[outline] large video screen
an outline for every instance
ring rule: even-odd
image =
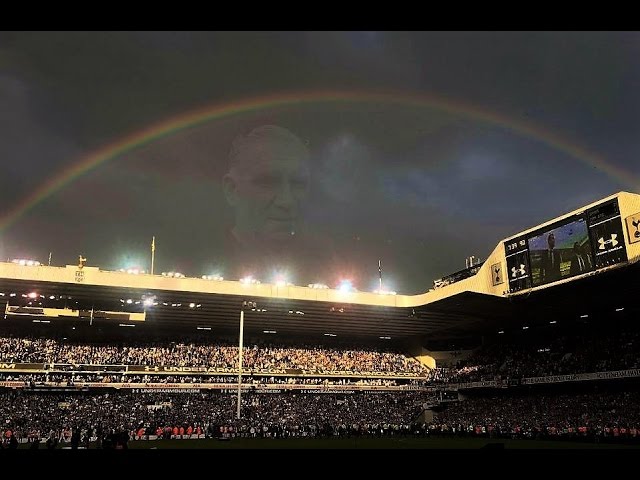
[[[528,243],[531,265],[531,279],[533,287],[563,279],[584,273],[593,269],[595,265],[589,236],[586,219],[582,217],[576,220],[571,220],[566,223],[559,225],[528,238]]]

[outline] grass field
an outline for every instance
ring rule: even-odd
[[[489,444],[503,443],[505,449],[619,449],[640,448],[640,445],[622,445],[559,441],[531,440],[492,440],[477,438],[355,438],[325,439],[321,438],[305,439],[250,439],[241,438],[225,441],[212,439],[196,440],[171,440],[139,441],[129,442],[129,449],[281,449],[479,449],[485,447]]]
[[[525,440],[470,438],[420,438],[400,437],[398,438],[358,438],[260,439],[253,439],[241,438],[223,441],[215,439],[179,440],[129,441],[129,449],[141,450],[160,449],[180,450],[189,449],[197,450],[210,449],[435,449],[479,449],[497,447],[512,450],[533,449],[596,449],[601,450],[624,449],[639,449],[640,445],[633,445],[543,440]],[[58,445],[58,449],[70,449],[69,444]],[[20,444],[19,449],[29,449],[29,444]],[[43,443],[38,450],[47,450]],[[95,443],[88,447],[92,450],[96,448]]]

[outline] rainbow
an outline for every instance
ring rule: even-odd
[[[606,162],[604,158],[550,131],[526,121],[517,120],[507,116],[448,98],[434,95],[396,92],[308,91],[256,97],[240,101],[207,106],[173,117],[132,133],[95,151],[49,179],[37,189],[21,200],[0,217],[0,234],[26,213],[47,198],[106,161],[179,131],[230,116],[273,108],[306,106],[311,104],[352,103],[370,103],[434,109],[494,125],[541,142],[601,171],[634,191],[640,187],[640,181],[631,172]]]

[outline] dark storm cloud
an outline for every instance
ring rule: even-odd
[[[0,158],[2,158],[2,190],[0,197],[5,204],[8,199],[13,198],[37,186],[59,168],[61,168],[78,154],[79,150],[77,145],[72,139],[59,135],[40,122],[34,111],[37,107],[34,103],[29,85],[17,78],[0,73],[0,126],[2,133],[2,141],[0,141]]]
[[[4,32],[0,34],[0,158],[2,170],[0,196],[3,212],[26,197],[47,179],[124,136],[196,108],[284,92],[307,90],[397,90],[409,95],[425,93],[507,118],[505,126],[423,106],[362,103],[325,105],[313,104],[244,113],[181,131],[123,153],[75,181],[31,210],[0,236],[0,257],[33,254],[43,260],[53,250],[55,264],[74,262],[80,252],[104,268],[120,268],[124,262],[147,262],[150,237],[157,235],[158,269],[181,269],[196,276],[221,264],[226,253],[220,240],[233,224],[233,215],[222,194],[220,180],[227,170],[229,145],[234,136],[265,123],[281,124],[309,142],[313,157],[311,182],[305,217],[310,226],[332,238],[336,248],[358,274],[359,287],[367,289],[377,273],[377,259],[382,257],[386,275],[399,292],[425,291],[432,279],[462,268],[465,255],[486,256],[500,238],[627,187],[614,178],[538,138],[524,136],[509,129],[509,122],[531,122],[639,177],[640,92],[640,34],[622,32],[275,32]]]

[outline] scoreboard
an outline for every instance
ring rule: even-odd
[[[550,283],[626,261],[627,257],[618,201],[614,199],[535,231],[504,242],[509,288],[513,292]]]
[[[505,251],[507,266],[508,283],[510,291],[518,291],[524,289],[529,288],[531,284],[529,255],[528,244],[525,236],[522,236],[505,243]]]

